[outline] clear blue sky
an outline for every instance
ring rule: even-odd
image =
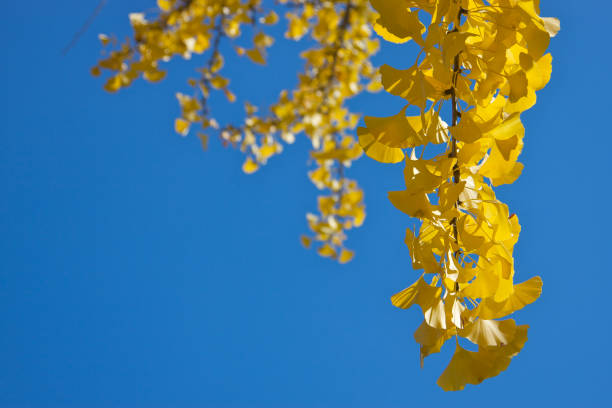
[[[156,86],[141,82],[117,95],[108,95],[88,72],[98,56],[97,32],[128,33],[127,12],[149,9],[155,0],[112,0],[78,44],[63,58],[59,53],[98,1],[8,1],[3,4],[0,127],[0,256],[0,407],[439,407],[446,403],[458,407],[604,407],[609,403],[611,250],[610,187],[612,140],[610,122],[610,3],[542,0],[543,15],[558,16],[563,29],[551,45],[555,65],[551,84],[538,94],[538,105],[524,115],[527,132],[522,160],[527,167],[517,183],[500,189],[499,195],[519,217],[524,229],[515,252],[518,282],[538,274],[545,280],[542,299],[514,317],[531,325],[528,344],[506,373],[459,393],[443,393],[434,383],[451,356],[452,344],[418,368],[418,348],[411,335],[420,322],[419,310],[399,311],[389,303],[389,296],[414,281],[419,274],[410,269],[402,235],[411,220],[391,207],[385,192],[402,187],[401,168],[360,160],[351,171],[365,189],[368,214],[365,226],[351,233],[348,245],[357,250],[355,261],[342,267],[301,248],[298,237],[306,230],[304,214],[315,208],[315,190],[307,180],[307,144],[302,139],[258,173],[249,177],[240,172],[241,154],[212,140],[209,152],[202,152],[196,137],[182,139],[172,133],[172,119],[178,114],[173,92],[187,89],[184,82],[190,65],[176,64],[168,80]],[[236,91],[243,90],[257,102],[270,103],[283,86],[292,86],[299,61],[292,54],[296,50],[283,41],[271,51],[271,68],[254,68],[240,61],[228,67]],[[354,109],[372,114],[396,114],[396,100],[368,95],[353,102]],[[402,61],[398,48],[386,48],[377,60]],[[242,109],[234,105],[218,115],[227,119]]]

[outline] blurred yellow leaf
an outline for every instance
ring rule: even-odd
[[[254,62],[261,65],[265,65],[266,63],[265,58],[262,51],[258,48],[254,48],[246,51],[246,55]]]
[[[345,249],[342,249],[339,256],[338,261],[342,264],[347,263],[353,259],[354,255],[354,251],[349,250]]]
[[[251,158],[249,156],[243,164],[242,168],[243,172],[247,174],[251,174],[255,172],[259,167],[259,165]]]
[[[189,122],[181,118],[177,118],[176,120],[175,118],[175,129],[176,133],[181,134],[179,135],[185,136],[188,134],[190,126]]]

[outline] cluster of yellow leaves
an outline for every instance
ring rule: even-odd
[[[519,114],[535,105],[536,94],[550,79],[552,57],[545,52],[551,38],[559,29],[558,19],[540,17],[539,0],[369,0],[379,14],[374,27],[377,33],[389,42],[402,43],[413,39],[422,49],[415,64],[407,69],[398,69],[385,65],[380,68],[383,86],[387,92],[405,99],[406,104],[397,115],[381,118],[365,117],[365,128],[358,128],[359,142],[368,156],[385,163],[405,162],[404,175],[406,190],[389,192],[389,199],[397,209],[422,221],[418,233],[408,229],[405,241],[411,255],[413,268],[423,270],[422,276],[413,284],[390,298],[395,306],[406,309],[416,304],[422,309],[424,320],[413,336],[420,345],[422,363],[426,356],[438,352],[447,340],[456,338],[456,350],[448,366],[437,381],[444,390],[461,390],[467,384],[477,384],[502,372],[527,341],[527,326],[517,326],[513,319],[499,320],[535,301],[541,293],[542,281],[538,276],[515,285],[513,250],[521,228],[517,216],[509,213],[508,207],[496,199],[492,186],[514,182],[524,167],[517,159],[522,149],[525,130]],[[450,125],[441,119],[443,104],[451,102],[452,120]],[[477,351],[470,351],[460,345],[459,337],[477,345]],[[418,108],[418,115],[406,116],[406,110],[411,106]],[[434,153],[426,156],[425,151],[430,144],[429,150]]]
[[[309,33],[314,45],[300,54],[306,64],[295,89],[282,91],[277,102],[270,107],[270,115],[257,115],[258,108],[246,104],[246,120],[241,127],[228,126],[221,133],[222,140],[238,145],[247,156],[242,169],[249,174],[256,171],[272,156],[281,152],[283,143],[292,144],[297,134],[304,134],[310,139],[312,146],[311,158],[317,167],[308,173],[314,185],[325,192],[319,198],[319,214],[307,214],[307,221],[312,232],[311,236],[302,236],[303,245],[310,248],[315,242],[319,254],[345,263],[352,259],[354,253],[344,247],[347,230],[361,225],[365,217],[363,193],[355,181],[345,178],[345,169],[362,154],[362,150],[352,134],[360,117],[347,109],[345,101],[365,90],[376,91],[379,86],[376,77],[377,72],[369,60],[379,48],[370,28],[376,15],[366,0],[353,0],[333,1],[281,0],[280,3],[291,5],[291,11],[284,14],[289,24],[284,37],[298,41]]]
[[[167,73],[160,68],[160,63],[168,61],[176,57],[190,59],[193,54],[210,54],[206,64],[197,70],[201,77],[188,80],[189,85],[194,88],[193,96],[177,94],[182,111],[181,117],[175,120],[175,131],[183,136],[187,135],[192,125],[197,124],[203,129],[218,129],[218,124],[211,115],[207,103],[211,90],[221,90],[231,103],[237,98],[229,89],[230,80],[219,74],[224,64],[224,59],[218,49],[222,37],[233,39],[241,36],[241,26],[245,24],[254,25],[258,22],[265,24],[274,24],[277,20],[277,15],[272,11],[257,20],[256,15],[262,13],[260,0],[158,0],[159,13],[151,20],[143,13],[130,13],[130,22],[134,31],[133,39],[117,46],[117,41],[101,34],[100,39],[104,46],[114,44],[118,49],[110,51],[92,70],[93,75],[100,75],[104,69],[112,73],[104,86],[107,91],[114,92],[129,85],[136,79],[140,77],[152,82],[161,81]],[[245,54],[256,63],[265,63],[265,48],[273,44],[272,38],[257,28],[253,36],[253,48],[248,50],[236,46],[236,52],[240,55]],[[198,133],[203,142],[207,141],[207,135]]]
[[[362,191],[355,181],[345,178],[345,171],[362,153],[362,149],[352,135],[360,117],[349,111],[345,105],[346,100],[365,90],[376,90],[376,69],[370,64],[370,58],[378,49],[378,41],[372,38],[373,34],[369,27],[374,22],[375,14],[366,0],[345,0],[341,1],[299,2],[303,6],[285,15],[289,21],[286,37],[298,40],[309,32],[316,45],[301,53],[306,63],[296,88],[290,92],[282,92],[278,102],[271,107],[272,115],[266,118],[255,119],[253,123],[267,123],[268,132],[259,132],[264,143],[278,143],[278,138],[291,144],[296,134],[303,133],[310,139],[312,146],[311,158],[315,165],[309,176],[314,185],[325,193],[318,198],[318,214],[308,214],[307,219],[313,235],[301,237],[303,244],[309,248],[313,242],[317,243],[319,254],[345,263],[352,259],[353,252],[345,248],[346,231],[362,224],[365,217],[365,208]],[[260,161],[256,154],[252,160]]]
[[[196,126],[205,132],[196,132],[206,149],[210,132],[217,132],[224,145],[237,146],[247,156],[242,168],[245,173],[254,173],[273,156],[283,151],[283,144],[292,144],[297,134],[305,134],[312,143],[311,160],[317,166],[309,174],[314,185],[325,192],[319,198],[319,213],[306,216],[313,236],[301,238],[306,247],[316,242],[319,254],[346,262],[352,258],[352,252],[344,248],[345,231],[361,225],[365,217],[363,194],[355,181],[344,177],[345,169],[362,154],[362,149],[352,135],[360,117],[346,109],[345,101],[366,89],[374,91],[381,87],[375,77],[378,73],[369,60],[379,47],[371,28],[377,15],[366,0],[281,0],[277,2],[288,7],[286,39],[299,40],[309,34],[314,43],[301,54],[306,63],[295,89],[282,91],[277,103],[270,107],[269,113],[259,114],[260,108],[245,101],[245,123],[220,125],[212,115],[208,100],[212,90],[222,91],[231,103],[237,98],[229,89],[230,80],[221,75],[225,60],[218,47],[222,39],[238,39],[243,35],[241,28],[245,23],[253,27],[252,48],[233,47],[238,55],[247,57],[254,63],[265,64],[266,50],[275,40],[257,27],[277,23],[279,18],[275,10],[266,10],[262,0],[158,0],[159,13],[149,19],[142,13],[131,13],[130,19],[134,32],[133,40],[117,46],[117,41],[104,35],[99,36],[103,45],[115,44],[115,48],[92,69],[93,75],[100,75],[103,69],[112,72],[104,88],[112,93],[132,83],[134,79],[141,77],[154,82],[163,79],[165,75],[159,64],[175,57],[190,58],[192,54],[209,53],[207,63],[197,70],[200,75],[198,79],[189,79],[188,83],[193,89],[192,95],[177,93],[182,115],[175,120],[175,131],[184,137]]]

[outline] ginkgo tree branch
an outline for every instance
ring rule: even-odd
[[[365,127],[358,129],[361,144],[368,156],[385,163],[405,162],[404,179],[407,189],[387,193],[391,203],[399,210],[420,220],[420,231],[407,230],[405,240],[411,255],[413,268],[423,270],[421,277],[413,284],[390,298],[395,306],[406,309],[416,304],[422,308],[424,321],[414,334],[421,350],[421,359],[438,352],[446,341],[454,336],[457,349],[437,382],[445,390],[461,390],[468,384],[476,384],[503,371],[527,340],[527,325],[517,326],[513,319],[498,320],[536,300],[541,292],[542,281],[538,276],[515,285],[513,250],[521,228],[515,214],[510,214],[507,206],[497,200],[491,186],[512,183],[520,174],[523,165],[516,161],[523,147],[524,128],[519,114],[535,104],[535,91],[542,89],[550,77],[552,58],[543,52],[559,26],[558,21],[548,21],[538,16],[538,0],[508,2],[501,0],[411,0],[409,9],[403,1],[370,0],[380,15],[374,29],[389,42],[402,43],[412,40],[421,47],[415,65],[407,69],[398,69],[385,65],[380,68],[382,84],[387,92],[405,99],[408,104],[396,115],[381,118],[365,117]],[[451,126],[440,119],[442,101],[449,98],[451,102]],[[424,157],[427,144],[447,144],[442,154]],[[492,22],[470,18],[470,8],[486,12]],[[462,346],[459,336],[476,344],[479,351],[469,351]],[[410,106],[419,111],[417,116],[405,116]],[[418,159],[415,153],[418,146],[424,147]],[[405,155],[406,147],[413,150]]]
[[[211,72],[216,61],[219,57],[219,49],[223,35],[224,14],[220,14],[217,18],[214,25],[213,43],[210,55],[206,64],[207,72]],[[208,101],[208,95],[200,94],[200,99],[202,106],[201,112],[204,117],[209,116]],[[203,74],[200,79],[201,83],[206,89],[210,89],[211,85],[209,79]]]
[[[334,81],[338,81],[336,74],[336,68],[338,60],[338,55],[343,46],[345,33],[350,23],[350,15],[352,8],[351,0],[348,0],[345,5],[344,11],[342,16],[342,20],[339,26],[336,43],[333,49],[332,61],[330,67],[328,80],[323,91],[326,96],[325,100],[325,104],[327,104],[329,97],[329,92]],[[337,209],[342,200],[342,196],[344,189],[345,182],[344,177],[344,173],[345,167],[341,160],[333,160],[337,169],[337,175],[340,185],[336,192],[336,201],[335,206]],[[341,137],[339,133],[335,131],[334,135],[335,147],[337,149],[341,148]]]
[[[230,78],[224,77],[222,69],[227,55],[218,49],[222,38],[233,44],[237,55],[246,57],[256,64],[266,64],[266,51],[274,42],[274,38],[267,34],[264,26],[276,24],[279,20],[276,10],[258,0],[156,0],[160,11],[151,18],[144,13],[131,13],[130,18],[134,33],[131,41],[119,45],[114,38],[101,35],[103,45],[115,45],[92,71],[95,76],[110,70],[105,89],[114,93],[140,77],[152,82],[161,81],[167,73],[162,68],[164,62],[174,58],[189,58],[194,54],[210,54],[207,61],[199,70],[200,80],[188,80],[192,93],[176,93],[182,113],[175,121],[175,131],[184,136],[195,130],[205,148],[211,134],[217,134],[223,145],[238,147],[246,157],[242,169],[247,173],[254,172],[283,150],[284,145],[293,143],[297,134],[305,134],[314,145],[311,157],[318,167],[308,174],[318,189],[334,191],[336,204],[330,208],[325,194],[319,197],[319,215],[308,215],[308,222],[319,254],[347,262],[352,256],[352,252],[344,249],[345,231],[361,225],[365,216],[363,194],[355,182],[344,178],[345,167],[361,155],[360,148],[350,134],[359,117],[346,107],[346,100],[365,89],[376,90],[376,72],[369,59],[379,48],[371,32],[364,28],[373,22],[375,14],[366,0],[337,1],[323,0],[277,0],[278,7],[285,7],[286,37],[296,41],[308,35],[315,41],[302,54],[306,61],[297,88],[282,91],[278,102],[272,105],[269,113],[245,100],[245,118],[243,123],[218,124],[208,98],[213,91],[222,91],[230,103],[238,98],[229,88]],[[242,31],[241,26],[250,24],[253,29]],[[244,47],[244,41],[252,41],[253,47]],[[303,238],[304,244],[310,244],[312,240]]]
[[[312,182],[320,189],[324,188],[332,191],[330,196],[319,196],[319,215],[308,214],[309,225],[314,237],[302,236],[302,243],[309,248],[313,240],[319,244],[318,251],[320,255],[338,259],[340,263],[348,262],[353,256],[353,252],[344,247],[343,242],[346,238],[345,231],[361,224],[364,216],[363,194],[354,180],[345,179],[345,163],[349,163],[360,155],[360,150],[357,144],[345,134],[342,128],[330,121],[328,134],[313,139],[314,150],[311,154],[318,168],[310,173]],[[351,24],[351,17],[360,18],[359,11],[351,0],[347,0],[338,11],[334,5],[329,8],[340,17],[335,29],[330,28],[330,42],[323,48],[327,63],[314,73],[326,80],[320,83],[319,88],[314,92],[321,92],[324,96],[314,115],[333,116],[344,103],[343,90],[345,84],[342,79],[347,67],[346,61],[338,70],[341,53],[353,52],[354,46],[350,41],[349,28],[356,29]],[[322,183],[320,173],[324,173],[327,181]]]
[[[455,128],[458,123],[460,115],[458,107],[457,94],[456,90],[457,84],[457,79],[461,72],[460,59],[460,54],[454,55],[453,64],[453,68],[451,88],[450,88],[452,116],[452,127]],[[458,162],[455,162],[453,166],[453,182],[456,184],[460,183],[461,178],[460,169]],[[459,245],[459,234],[457,224],[457,217],[453,217],[450,223],[453,229],[453,234],[456,244]],[[451,134],[451,152],[449,155],[450,158],[457,158],[457,140],[455,136]],[[458,32],[461,25],[461,18],[465,11],[463,8],[459,8],[456,20],[454,26],[453,32]],[[460,253],[460,249],[458,249],[454,252],[454,256],[457,258]],[[458,198],[454,206],[458,209],[460,202]]]

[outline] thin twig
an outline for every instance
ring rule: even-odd
[[[78,41],[88,29],[91,25],[95,19],[100,13],[107,2],[107,0],[100,0],[96,8],[90,15],[85,22],[81,27],[74,35],[72,39],[68,44],[62,51],[62,55],[64,56],[75,46]]]

